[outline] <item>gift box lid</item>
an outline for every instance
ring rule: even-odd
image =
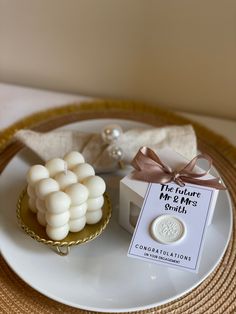
[[[156,152],[164,164],[168,165],[171,169],[178,170],[183,168],[189,161],[188,159],[168,147],[163,148],[156,151]],[[121,181],[121,183],[125,185],[142,197],[144,197],[149,183],[147,182],[136,180],[131,178],[132,174],[132,173],[124,177]],[[195,166],[194,171],[196,173],[200,173],[204,172],[204,168],[203,170],[205,160],[199,160],[199,166]],[[212,174],[207,174],[204,176],[200,178],[204,180],[207,179],[213,179],[214,177]],[[202,187],[200,188],[210,188],[208,187],[200,186]],[[211,173],[215,172],[211,170]],[[214,191],[218,192],[218,189]]]

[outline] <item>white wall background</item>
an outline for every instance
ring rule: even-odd
[[[0,0],[0,81],[20,84],[30,86],[78,93],[86,95],[138,100],[161,104],[169,108],[208,114],[236,119],[236,0],[231,0]]]

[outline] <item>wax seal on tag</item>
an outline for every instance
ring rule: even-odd
[[[183,238],[186,232],[186,230],[185,226],[182,221],[175,217],[170,215],[162,215],[156,218],[155,218],[151,224],[150,229],[152,237],[157,241],[164,244],[171,244],[175,243]]]

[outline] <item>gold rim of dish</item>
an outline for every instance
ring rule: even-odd
[[[65,241],[64,239],[60,241],[56,241],[42,237],[34,231],[32,229],[32,225],[27,225],[24,220],[22,213],[22,206],[24,198],[28,198],[26,188],[20,194],[17,203],[17,208],[16,213],[19,226],[23,229],[25,233],[35,240],[41,243],[55,247],[68,247],[85,243],[94,239],[100,235],[105,229],[110,221],[112,208],[110,199],[107,193],[104,194],[104,199],[105,201],[103,207],[103,214],[102,221],[97,223],[92,226],[98,225],[96,231],[84,237],[77,240],[69,241]],[[37,224],[40,228],[44,228],[37,221],[36,215],[35,218]],[[79,232],[75,232],[74,235],[81,233]],[[28,209],[29,213],[31,211]],[[86,227],[82,230],[86,229]]]

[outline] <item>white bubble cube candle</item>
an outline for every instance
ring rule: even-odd
[[[67,236],[69,232],[78,232],[82,230],[86,224],[96,224],[102,219],[102,207],[104,203],[104,199],[103,195],[105,191],[106,187],[104,180],[100,177],[95,175],[95,172],[92,166],[86,163],[82,155],[79,152],[73,151],[65,155],[63,159],[59,158],[55,158],[48,161],[45,165],[35,165],[30,168],[27,175],[27,193],[29,197],[29,207],[32,212],[36,214],[38,222],[46,228],[46,232],[49,238],[56,241],[62,240]]]

